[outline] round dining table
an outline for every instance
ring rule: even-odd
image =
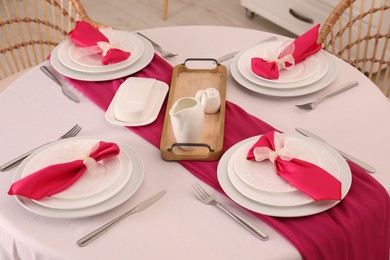
[[[76,218],[46,217],[25,209],[13,196],[7,195],[18,167],[0,173],[0,259],[96,259],[287,259],[302,259],[301,254],[283,235],[228,198],[199,180],[179,163],[162,159],[160,150],[129,129],[107,122],[104,111],[68,83],[69,88],[79,97],[81,103],[76,103],[64,96],[59,87],[37,67],[31,69],[5,89],[0,95],[1,132],[0,137],[0,165],[33,148],[56,139],[75,124],[83,126],[79,136],[116,140],[132,148],[140,156],[144,169],[144,178],[138,190],[128,199],[119,205],[107,211],[93,216]],[[340,59],[333,57],[336,68],[334,80],[319,90],[306,94],[290,96],[279,96],[259,93],[241,85],[231,74],[231,59],[223,62],[227,69],[227,82],[226,99],[277,129],[286,133],[296,133],[295,127],[307,129],[322,137],[331,145],[375,167],[376,172],[371,175],[390,193],[390,102],[372,82],[352,66]],[[164,48],[179,55],[165,60],[173,66],[181,64],[188,58],[218,58],[228,53],[243,50],[272,35],[272,33],[242,28],[210,26],[185,26],[147,29],[140,32]],[[219,200],[244,216],[270,236],[267,241],[260,240],[216,207],[204,205],[197,200],[192,190],[192,185],[196,180]],[[86,234],[132,208],[145,199],[162,190],[168,193],[157,202],[142,212],[131,215],[92,243],[84,247],[77,246],[76,241]],[[309,102],[352,80],[358,81],[358,86],[324,101],[315,109],[310,111],[299,109],[294,105]],[[284,36],[276,35],[279,40],[287,40]]]

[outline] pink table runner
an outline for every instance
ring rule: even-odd
[[[362,169],[349,161],[352,173],[352,186],[345,199],[336,206],[324,212],[306,217],[286,218],[272,217],[253,212],[252,213],[282,234],[299,250],[304,259],[379,259],[388,260],[390,243],[390,203],[389,196],[384,187]],[[233,103],[227,102],[226,107],[224,152],[236,143],[247,138],[274,130],[272,126],[249,114]],[[125,79],[121,79],[103,82],[87,82],[69,79],[72,84],[86,96],[105,111],[108,107],[117,89]],[[222,193],[224,193],[217,179],[217,169],[218,161],[206,162],[182,161],[178,162],[197,177]],[[173,67],[156,54],[152,61],[146,68],[131,76],[154,78],[170,84]],[[127,127],[132,131],[138,134],[158,148],[160,144],[162,128],[166,109],[164,104],[156,121],[149,125],[140,127]],[[249,127],[241,127],[245,124]]]

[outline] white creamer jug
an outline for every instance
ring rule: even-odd
[[[200,90],[196,93],[195,98],[199,100],[203,107],[205,113],[214,113],[218,112],[219,109],[221,104],[220,95],[219,91],[217,89],[213,88],[208,88],[204,90]]]
[[[194,98],[190,97],[184,97],[177,100],[172,107],[169,112],[171,119],[172,126],[175,138],[177,143],[200,143],[202,139],[204,120],[204,111],[202,106],[198,100]],[[191,147],[187,147],[185,148],[181,148],[186,150],[191,149],[196,149]]]

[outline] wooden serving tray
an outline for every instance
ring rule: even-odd
[[[227,70],[225,66],[220,64],[214,59],[187,59],[183,64],[175,66],[172,77],[162,134],[160,146],[161,155],[163,159],[172,161],[185,160],[210,161],[218,160],[222,155],[224,135],[226,95]],[[183,97],[194,97],[198,90],[206,89],[207,88],[215,88],[220,92],[221,104],[220,110],[216,113],[210,114],[205,113],[202,143],[192,144],[181,144],[176,142],[173,131],[170,118],[169,111],[177,100]],[[209,61],[215,63],[216,67],[212,69],[192,69],[187,67],[186,64],[189,61],[195,62],[202,61]],[[193,146],[197,148],[189,151],[180,148],[186,146]]]

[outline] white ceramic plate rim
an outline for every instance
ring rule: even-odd
[[[134,149],[124,144],[114,140],[106,140],[117,143],[123,152],[127,153],[127,155],[131,160],[133,164],[133,173],[123,189],[110,198],[96,205],[89,207],[78,209],[55,209],[42,206],[27,198],[20,196],[15,196],[16,201],[22,206],[31,212],[42,216],[54,218],[79,218],[91,216],[106,212],[120,205],[126,201],[138,190],[142,183],[144,178],[144,165],[142,159]],[[21,170],[17,170],[12,181],[18,180],[20,177]],[[30,160],[27,158],[20,164],[19,168],[23,169],[24,165]],[[89,137],[74,137],[79,138],[89,139],[89,138],[102,140],[105,138]],[[42,147],[32,154],[37,153],[46,147]]]
[[[58,58],[61,63],[65,66],[71,69],[82,72],[91,73],[95,73],[110,72],[118,70],[129,66],[137,61],[142,55],[144,50],[144,46],[140,38],[131,33],[126,32],[122,31],[114,31],[124,37],[125,37],[135,45],[129,50],[131,53],[130,57],[126,60],[118,63],[106,65],[96,66],[88,66],[84,65],[79,62],[75,61],[74,56],[72,59],[71,51],[75,48],[75,44],[69,39],[65,40],[61,45],[58,50]]]
[[[243,72],[249,72],[253,77],[247,78],[252,81],[251,78],[259,79],[261,83],[265,81],[271,83],[270,88],[274,84],[286,83],[290,84],[305,80],[306,79],[313,76],[314,73],[320,68],[319,65],[322,65],[321,70],[323,76],[326,72],[327,68],[327,64],[326,59],[321,59],[321,55],[316,54],[309,57],[305,60],[300,63],[295,65],[290,71],[286,70],[280,71],[279,75],[279,79],[274,80],[265,78],[255,74],[251,68],[251,59],[254,57],[261,57],[262,55],[257,54],[262,53],[263,49],[270,46],[274,48],[278,47],[285,42],[282,41],[273,41],[261,43],[246,50],[242,54],[238,60],[238,69],[243,75],[247,75]],[[299,70],[299,74],[293,74],[294,70]],[[317,81],[313,78],[309,81],[305,81],[311,83],[310,81]],[[326,66],[320,63],[325,62]]]
[[[130,57],[128,59],[118,63],[106,65],[101,64],[100,60],[93,60],[94,64],[84,63],[81,61],[76,59],[72,52],[77,47],[75,43],[71,45],[68,50],[68,55],[70,59],[79,64],[85,67],[105,68],[107,67],[109,68],[113,67],[117,69],[122,66],[127,66],[136,61],[142,54],[144,50],[144,47],[141,40],[137,37],[136,37],[134,33],[129,33],[125,31],[117,30],[112,30],[114,41],[116,42],[120,41],[120,43],[124,51],[127,51],[131,53]],[[89,62],[88,60],[87,58],[87,62]]]
[[[299,191],[292,191],[287,193],[279,194],[273,194],[259,191],[248,185],[241,180],[237,175],[233,167],[233,161],[229,159],[228,166],[228,177],[235,189],[243,195],[250,199],[263,204],[274,206],[282,206],[286,207],[302,205],[312,203],[314,200]]]
[[[74,209],[88,207],[99,203],[113,196],[121,190],[130,178],[132,171],[132,165],[131,160],[126,153],[121,152],[118,156],[119,168],[118,172],[114,173],[110,172],[109,175],[112,174],[115,179],[111,180],[111,182],[100,184],[96,187],[100,190],[96,190],[91,194],[83,194],[84,196],[77,198],[68,198],[65,196],[55,196],[61,194],[58,194],[39,200],[34,200],[34,202],[43,206],[51,208],[64,209]],[[36,167],[31,165],[31,163],[36,163],[37,159],[44,159],[45,155],[58,147],[77,141],[78,142],[85,142],[85,139],[71,138],[73,139],[67,139],[61,142],[57,142],[47,145],[45,149],[41,150],[41,152],[33,155],[25,166],[20,176],[23,178],[26,168]],[[97,143],[99,140],[88,139],[87,142],[90,143],[90,141]],[[106,182],[104,178],[101,182]]]
[[[235,166],[237,158],[239,158],[241,163],[247,162],[241,160],[245,158],[248,150],[257,140],[245,143],[234,152],[229,160],[228,169],[228,175],[234,187],[244,195],[251,199],[261,203],[276,206],[294,206],[307,204],[313,202],[314,200],[286,182],[280,177],[280,189],[275,188],[271,189],[263,189],[261,184],[262,178],[266,178],[267,175],[258,175],[263,177],[252,180],[256,182],[260,181],[260,186],[256,185],[249,180],[247,174],[238,172]],[[296,136],[286,135],[286,141],[293,144],[301,144],[301,149],[296,152],[300,153],[305,152],[297,157],[303,159],[304,158],[326,170],[338,179],[340,179],[340,175],[339,171],[338,162],[328,150],[307,138],[296,138]],[[255,168],[263,171],[270,170],[275,174],[275,177],[278,176],[271,165],[272,168]],[[273,179],[273,181],[279,181],[278,179]],[[241,164],[240,165],[242,167],[246,167]]]
[[[260,162],[248,161],[246,157],[249,150],[256,142],[244,144],[236,150],[231,159],[234,161],[233,166],[238,177],[245,183],[258,191],[272,193],[279,193],[279,194],[287,192],[297,191],[298,189],[277,175],[273,165],[269,160],[262,163]],[[285,142],[286,145],[295,145],[295,157],[304,160],[308,161],[323,168],[336,178],[339,179],[339,171],[337,162],[329,152],[321,146],[305,138],[297,138],[294,136],[286,135]],[[254,176],[257,173],[251,172],[254,170],[259,171],[258,175]],[[251,168],[255,166],[255,170]]]
[[[271,88],[261,85],[256,84],[250,81],[243,76],[239,71],[237,65],[237,61],[241,54],[237,54],[233,59],[230,64],[230,71],[233,77],[238,83],[244,87],[257,93],[266,95],[270,96],[283,97],[290,97],[306,95],[320,90],[324,88],[330,84],[336,78],[338,70],[338,66],[332,55],[321,50],[328,62],[328,70],[322,78],[315,82],[304,87],[296,88],[291,88],[287,89],[283,88]]]
[[[156,120],[166,96],[169,88],[167,84],[161,81],[156,80],[152,88],[159,92],[157,94],[157,98],[154,103],[147,102],[149,105],[153,105],[150,116],[144,120],[139,122],[135,121],[133,122],[127,121],[129,122],[117,120],[115,117],[115,109],[117,101],[119,97],[117,91],[108,108],[105,113],[105,117],[107,121],[113,124],[121,126],[140,126],[149,124]]]
[[[140,58],[130,66],[111,72],[91,73],[87,73],[73,70],[63,65],[58,58],[58,51],[61,46],[65,42],[63,42],[56,46],[52,52],[50,61],[54,69],[58,71],[61,74],[70,78],[87,81],[103,81],[115,79],[124,77],[140,71],[150,63],[154,56],[154,49],[152,45],[148,40],[144,39],[140,35],[139,39],[143,42],[144,47],[144,51]]]
[[[298,81],[288,83],[275,81],[265,80],[259,77],[254,75],[254,74],[248,67],[240,66],[239,62],[237,65],[240,73],[248,80],[255,84],[260,86],[278,89],[283,89],[300,88],[312,84],[316,82],[326,75],[328,68],[328,62],[326,58],[320,51],[309,58],[315,58],[317,63],[317,67],[311,76],[305,79]]]
[[[250,199],[239,192],[232,184],[228,176],[228,162],[235,151],[244,144],[258,139],[261,136],[256,136],[244,140],[236,144],[226,151],[223,156],[222,156],[218,165],[217,174],[220,185],[226,194],[234,201],[238,204],[252,211],[266,215],[278,217],[296,217],[312,215],[322,212],[338,204],[341,201],[317,201],[304,205],[288,207],[281,207],[263,204]],[[337,151],[325,144],[310,138],[310,140],[320,145],[321,145],[331,153],[339,163],[340,175],[340,181],[342,184],[342,198],[344,198],[349,191],[352,181],[352,177],[350,169],[346,162]]]

